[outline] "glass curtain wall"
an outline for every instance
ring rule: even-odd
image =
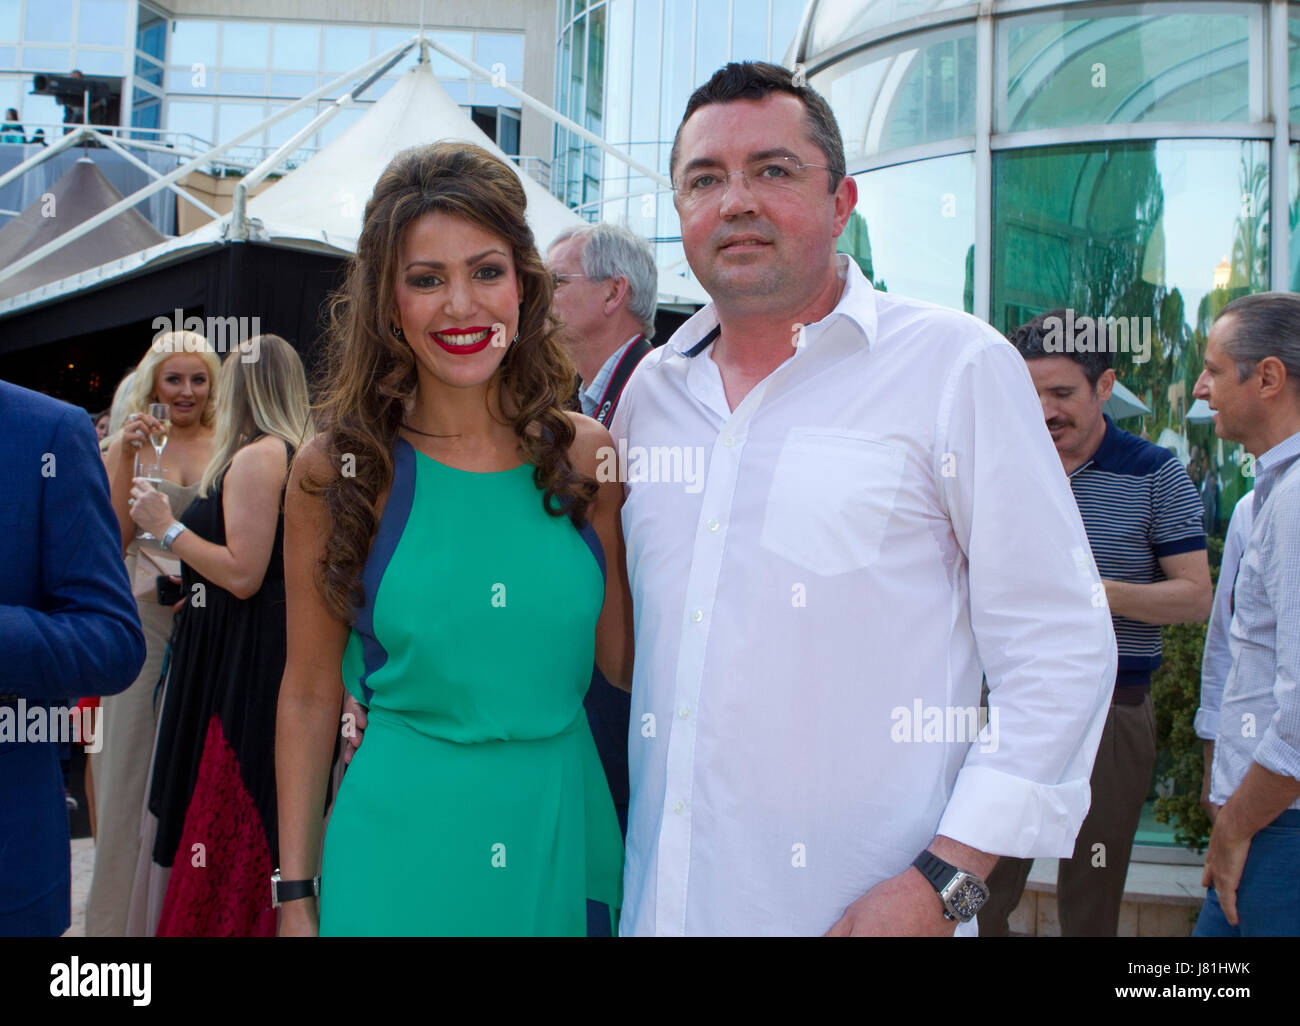
[[[1254,485],[1241,447],[1216,439],[1212,422],[1192,410],[1194,387],[1212,320],[1231,298],[1272,288],[1300,290],[1300,7],[1283,21],[1263,2],[1111,4],[995,0],[986,11],[949,0],[816,0],[794,53],[841,123],[860,199],[839,248],[852,254],[877,287],[966,310],[1006,333],[1036,315],[1060,306],[1094,318],[1112,318],[1117,376],[1151,412],[1122,420],[1122,426],[1174,451],[1202,492],[1208,530],[1221,533],[1236,501]],[[1155,822],[1147,809],[1138,843],[1171,844],[1171,828]],[[1270,81],[1287,80],[1288,88],[1271,102]],[[1286,189],[1273,190],[1273,176],[1286,173]]]
[[[757,59],[781,62],[793,40],[806,3],[800,0],[558,0],[556,108],[566,116],[665,176],[672,139],[690,93],[729,60]],[[569,131],[557,127],[551,190],[590,221],[600,219],[623,223],[656,243],[662,267],[684,262],[678,223],[668,190]]]

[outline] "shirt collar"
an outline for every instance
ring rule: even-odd
[[[620,360],[631,345],[642,336],[638,333],[629,339],[608,357],[591,383],[585,386],[581,393],[581,398],[590,401],[593,405],[599,403],[604,390]]]
[[[1277,481],[1290,465],[1300,458],[1300,431],[1285,439],[1256,458],[1254,466],[1255,472],[1256,506],[1261,505]]]
[[[1103,437],[1094,453],[1068,476],[1071,477],[1088,467],[1095,467],[1103,469],[1112,464],[1114,458],[1118,453],[1120,442],[1119,434],[1121,430],[1115,424],[1108,414],[1103,413],[1103,417],[1106,427]]]
[[[855,261],[847,254],[839,253],[836,258],[837,273],[844,285],[837,305],[823,320],[804,326],[804,344],[798,348],[802,350],[812,347],[830,325],[840,318],[846,319],[858,330],[863,346],[869,348],[875,336],[877,316],[875,291]],[[710,302],[684,323],[674,334],[666,345],[681,355],[691,359],[706,351],[721,332],[715,304]]]

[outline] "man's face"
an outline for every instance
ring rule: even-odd
[[[1103,418],[1103,404],[1109,398],[1114,382],[1114,373],[1111,369],[1104,372],[1093,389],[1081,365],[1066,356],[1047,356],[1026,361],[1042,406],[1046,424],[1058,453],[1064,456],[1088,455],[1079,451],[1090,443]]]
[[[795,309],[817,297],[833,264],[836,241],[856,203],[856,186],[851,178],[842,179],[834,193],[828,192],[828,170],[810,167],[799,186],[775,191],[745,184],[740,174],[731,175],[724,193],[693,204],[675,193],[685,251],[690,266],[712,298],[721,305],[741,301],[751,308]],[[743,169],[758,157],[789,156],[801,163],[825,165],[828,159],[807,135],[805,107],[796,96],[774,92],[763,99],[706,105],[693,113],[682,129],[674,181],[680,185],[687,175],[708,171],[721,175]]]
[[[1239,382],[1236,365],[1224,348],[1224,342],[1231,339],[1233,315],[1218,318],[1213,325],[1208,338],[1202,373],[1198,378],[1193,391],[1194,398],[1204,398],[1215,412],[1216,435],[1227,440],[1242,441],[1248,436],[1256,419],[1249,394],[1251,382],[1256,378],[1257,370],[1243,382]]]
[[[586,277],[581,260],[586,239],[571,237],[554,246],[547,255],[547,266],[559,279],[554,292],[553,311],[563,323],[562,337],[577,343],[594,338],[600,329],[603,318],[603,300],[606,283],[594,281]]]

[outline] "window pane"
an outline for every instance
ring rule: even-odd
[[[217,42],[219,25],[215,22],[197,21],[178,21],[173,24],[170,52],[166,63],[189,67],[197,62],[211,67],[217,63]]]
[[[259,96],[264,95],[266,84],[266,78],[264,74],[240,72],[222,72],[219,77],[219,89],[220,93]]]
[[[278,146],[284,143],[295,133],[305,127],[316,115],[316,110],[309,108],[303,108],[266,130],[267,142],[273,146]],[[313,145],[310,137],[300,145]],[[272,112],[278,112],[282,107],[272,108]]]
[[[370,55],[370,30],[365,28],[327,26],[325,30],[324,43],[324,67],[328,70],[336,72],[347,71],[364,63]]]
[[[6,46],[0,46],[0,67],[7,68],[13,68],[17,66],[17,48]]]
[[[805,5],[804,0],[773,0],[770,48],[770,60],[777,63],[781,62],[799,26]],[[909,10],[907,16],[918,12]]]
[[[19,17],[20,11],[19,0],[0,0],[0,41],[15,42],[19,41]],[[13,61],[4,66],[13,67]]]
[[[66,73],[72,71],[70,51],[65,49],[49,49],[25,46],[22,51],[22,63],[24,68],[31,71],[61,72]]]
[[[659,139],[672,139],[690,94],[699,83],[693,82],[692,39],[692,0],[665,0],[663,8],[663,46],[661,72],[664,94],[661,101]]]
[[[24,37],[26,41],[41,42],[64,42],[71,41],[73,14],[72,0],[35,0],[25,5],[25,16]]]
[[[814,56],[868,30],[928,12],[967,5],[971,0],[875,0],[875,2],[842,3],[826,2],[819,3],[812,25],[810,55]],[[774,17],[773,60],[779,59],[784,53],[783,47],[790,42],[798,26],[798,13],[792,0],[775,0],[779,18]]]
[[[254,23],[231,22],[224,25],[222,45],[222,64],[227,67],[265,68],[269,65],[268,54],[270,34],[268,25]]]
[[[137,27],[136,48],[162,61],[165,56],[166,30],[166,20],[144,8],[140,8],[138,15],[139,21]]]
[[[1156,121],[1243,121],[1262,117],[1262,111],[1252,111],[1249,82],[1250,18],[1235,14],[1135,15],[1087,20],[1063,11],[1003,20],[997,26],[998,82],[995,93],[995,131],[1010,131],[1092,124]]]
[[[1163,140],[1154,142],[1076,145],[994,153],[994,224],[991,320],[1004,333],[1045,310],[1066,306],[1077,316],[1130,318],[1130,336],[1151,340],[1145,359],[1139,346],[1113,354],[1117,377],[1154,411],[1141,425],[1151,439],[1182,439],[1170,447],[1198,450],[1209,466],[1193,482],[1217,493],[1220,516],[1225,517],[1244,490],[1239,474],[1223,474],[1212,425],[1188,424],[1185,419],[1212,318],[1232,297],[1269,288],[1268,209],[1268,143],[1259,141]]]
[[[921,47],[892,44],[857,54],[812,77],[811,85],[828,98],[842,131],[848,160],[882,151],[974,134],[975,42],[970,30],[949,30],[930,37]]]
[[[1293,17],[1288,20],[1289,40],[1288,46],[1289,60],[1289,95],[1290,121],[1295,122],[1300,120],[1300,18]]]
[[[217,143],[226,142],[260,123],[265,117],[262,104],[232,104],[224,103],[219,106],[217,132]],[[256,145],[262,142],[262,132],[247,139],[243,145]]]
[[[402,29],[376,29],[374,33],[374,40],[373,55],[377,56],[409,40],[415,34],[414,30]]]
[[[721,58],[722,45],[728,35],[728,4],[723,0],[714,0],[714,3],[701,3],[696,8],[694,79],[696,83],[705,82],[724,63]],[[738,13],[738,17],[753,17],[754,11]]]
[[[497,63],[504,65],[503,71],[505,79],[509,81],[521,81],[523,76],[523,67],[524,39],[522,35],[478,32],[475,43],[476,49],[474,61],[489,70],[494,70],[493,65]]]
[[[850,253],[876,288],[970,312],[973,306],[974,184],[974,155],[961,154],[874,170],[858,175],[858,204],[838,242],[838,251]]]
[[[730,59],[734,61],[751,60],[766,60],[768,56],[768,0],[749,2],[742,0],[732,0],[732,18]]]
[[[278,75],[272,74],[270,88],[271,95],[301,98],[314,90],[317,86],[316,77],[309,75]]]
[[[124,75],[125,61],[125,53],[121,51],[113,52],[78,49],[74,63],[77,68],[87,74],[118,76]]]
[[[118,46],[125,45],[127,38],[127,13],[126,0],[80,0],[78,22],[78,42]]]
[[[320,30],[317,26],[308,25],[276,25],[274,28],[272,66],[278,70],[316,70],[319,62]]]
[[[163,79],[163,68],[141,57],[136,57],[134,73],[138,78],[157,86],[161,87]]]
[[[475,60],[473,34],[465,32],[435,32],[430,34],[436,41],[466,59]],[[471,73],[461,65],[436,51],[431,51],[431,68],[435,76],[440,79],[468,79]],[[491,71],[491,60],[485,63],[481,58],[476,61]]]
[[[170,133],[188,133],[194,136],[204,145],[210,145],[214,137],[213,122],[215,111],[212,103],[169,100],[166,105],[165,126]],[[194,145],[194,140],[181,140],[185,144]]]

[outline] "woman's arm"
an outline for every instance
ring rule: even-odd
[[[203,539],[191,531],[182,532],[172,545],[172,554],[214,583],[241,599],[249,598],[261,588],[272,552],[279,515],[280,499],[288,467],[284,442],[277,437],[267,436],[239,450],[235,455],[223,483],[223,513],[226,531],[226,545],[218,545]]]
[[[626,570],[626,557],[620,514],[624,496],[622,483],[616,480],[601,482],[595,503],[588,510],[588,517],[600,540],[606,557],[606,582],[604,602],[596,630],[596,663],[610,684],[626,691],[631,691],[634,646],[632,604]],[[575,469],[596,480],[602,451],[613,451],[613,441],[607,429],[592,419],[578,414],[570,414],[575,426],[576,435],[569,452],[571,462]]]
[[[284,552],[287,606],[287,659],[278,699],[275,748],[281,879],[309,880],[319,873],[323,812],[342,694],[341,663],[349,628],[331,615],[317,587],[315,574],[330,528],[321,498],[303,493],[300,482],[308,472],[317,482],[331,472],[323,439],[318,437],[301,450],[291,472],[286,494]],[[315,936],[319,928],[318,900],[310,897],[287,902],[281,907],[280,936]]]
[[[135,533],[136,526],[131,516],[130,500],[134,470],[135,451],[125,439],[123,434],[119,434],[111,443],[105,456],[105,466],[110,488],[111,504],[118,523],[121,546],[124,553]]]

